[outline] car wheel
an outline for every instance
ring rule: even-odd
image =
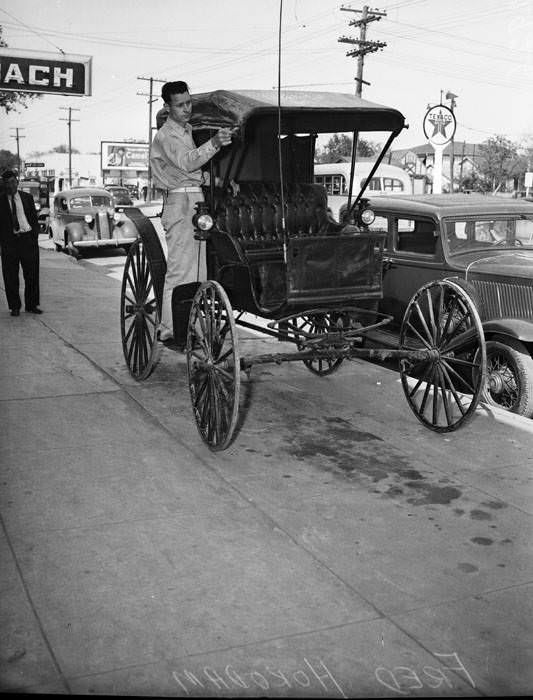
[[[533,359],[523,344],[512,338],[500,338],[487,341],[486,345],[487,357],[487,381],[482,394],[483,401],[509,411],[529,418],[533,417]]]

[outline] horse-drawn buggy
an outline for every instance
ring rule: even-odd
[[[337,371],[345,358],[397,358],[405,397],[418,420],[438,433],[454,430],[473,416],[483,386],[486,357],[482,325],[473,303],[459,280],[436,281],[422,287],[413,297],[404,316],[398,349],[376,349],[365,342],[366,334],[391,320],[375,310],[382,293],[382,270],[385,233],[372,226],[374,216],[364,196],[365,186],[405,123],[401,112],[344,94],[262,91],[218,91],[193,96],[192,125],[198,145],[223,126],[238,129],[232,144],[209,161],[210,181],[194,218],[195,236],[205,241],[209,281],[174,289],[173,310],[176,324],[188,317],[186,355],[192,409],[201,437],[212,450],[226,449],[234,435],[239,412],[241,375],[257,364],[302,361],[312,373],[322,376]],[[140,236],[127,255],[121,297],[121,327],[124,355],[131,374],[140,381],[150,376],[158,356],[157,330],[160,318],[166,263],[159,237],[152,223],[139,212],[135,217]],[[320,135],[336,133],[381,133],[386,137],[383,149],[359,194],[352,199],[350,192],[348,215],[340,223],[330,215],[325,187],[313,183],[315,148]],[[252,355],[241,354],[238,327],[255,329],[281,341],[275,352]],[[267,320],[267,325],[254,322],[256,317]]]

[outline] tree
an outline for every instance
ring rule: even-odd
[[[351,158],[353,140],[351,136],[342,133],[333,135],[322,149],[317,150],[316,159],[318,163],[326,163],[335,162],[340,159]],[[379,145],[369,141],[359,138],[358,142],[356,155],[360,157],[370,157],[376,155],[380,149]]]
[[[515,176],[516,162],[518,158],[518,149],[516,144],[506,137],[502,135],[496,135],[491,137],[481,144],[479,148],[479,159],[477,168],[480,175],[484,182],[484,189],[494,193],[500,190],[505,191],[507,181]]]
[[[26,92],[8,91],[10,92],[0,91],[0,107],[4,109],[6,113],[18,110],[16,109],[22,107],[27,108],[28,106],[27,102],[37,98],[43,97],[40,94],[31,92]],[[2,35],[3,29],[0,24],[0,47],[8,47],[7,43],[3,40]]]
[[[6,170],[16,170],[18,166],[18,160],[17,155],[5,149],[0,149],[0,172],[4,172]]]
[[[68,153],[69,149],[68,145],[62,144],[59,145],[52,148],[52,152],[59,153]],[[79,150],[75,148],[71,148],[71,153],[79,153]]]

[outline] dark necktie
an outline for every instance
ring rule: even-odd
[[[13,228],[14,232],[18,232],[20,229],[20,227],[17,215],[16,208],[15,200],[13,195],[11,199],[12,199],[12,208]]]

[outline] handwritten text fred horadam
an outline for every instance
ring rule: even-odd
[[[314,694],[319,690],[323,693],[334,693],[339,697],[348,698],[341,687],[323,661],[319,660],[313,664],[304,657],[305,670],[301,669],[287,673],[278,668],[273,668],[267,665],[261,672],[257,671],[239,672],[231,665],[226,665],[222,673],[210,666],[204,666],[201,670],[194,673],[186,669],[179,673],[175,671],[172,674],[173,678],[187,695],[194,689],[203,690],[214,689],[231,692],[237,689],[259,688],[264,691],[286,688],[286,689],[307,688]]]
[[[230,694],[237,689],[258,689],[265,691],[309,689],[311,695],[331,695],[344,698],[348,698],[341,686],[323,660],[319,659],[312,664],[305,656],[303,660],[305,666],[294,671],[286,672],[278,668],[267,665],[260,670],[240,672],[231,664],[226,665],[221,671],[212,666],[205,666],[193,672],[187,669],[172,672],[173,678],[187,696],[194,691],[226,691]],[[435,652],[434,656],[449,663],[439,668],[426,665],[417,670],[407,666],[395,666],[391,668],[380,666],[375,669],[375,680],[394,694],[407,695],[413,690],[425,688],[438,693],[441,688],[453,689],[452,677],[463,677],[473,689],[477,686],[456,652],[439,654]]]

